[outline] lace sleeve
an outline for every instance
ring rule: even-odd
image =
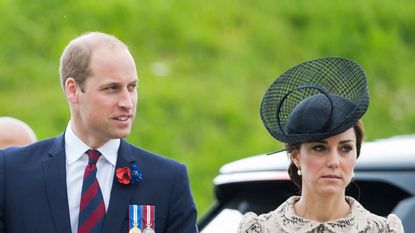
[[[389,232],[394,233],[404,233],[404,231],[402,223],[400,219],[394,214],[389,214],[387,218],[387,223],[389,230]]]
[[[252,212],[249,212],[244,215],[242,220],[241,221],[238,229],[238,233],[262,233],[261,227],[258,221],[258,218],[256,214]]]

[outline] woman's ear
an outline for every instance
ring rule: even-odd
[[[302,168],[301,167],[300,162],[300,156],[299,149],[295,149],[291,151],[290,156],[290,157],[292,161],[295,165],[297,168],[298,169]]]

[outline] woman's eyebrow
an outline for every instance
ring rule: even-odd
[[[318,141],[313,141],[310,143],[317,143],[328,144],[328,141],[324,140],[316,140]]]
[[[347,140],[340,141],[340,144],[344,144],[347,143],[352,142],[355,140],[349,139]]]

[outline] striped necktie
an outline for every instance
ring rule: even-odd
[[[105,204],[103,200],[103,196],[96,176],[97,169],[96,167],[96,163],[101,154],[98,150],[89,150],[86,152],[89,158],[89,162],[85,169],[83,179],[82,192],[81,197],[79,217],[78,228],[78,233],[100,233],[102,228],[103,222],[105,215]]]

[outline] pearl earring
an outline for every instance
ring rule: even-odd
[[[297,175],[300,176],[302,175],[302,173],[300,169],[297,170]]]
[[[352,173],[352,178],[356,177],[355,176],[355,173],[353,171]]]

